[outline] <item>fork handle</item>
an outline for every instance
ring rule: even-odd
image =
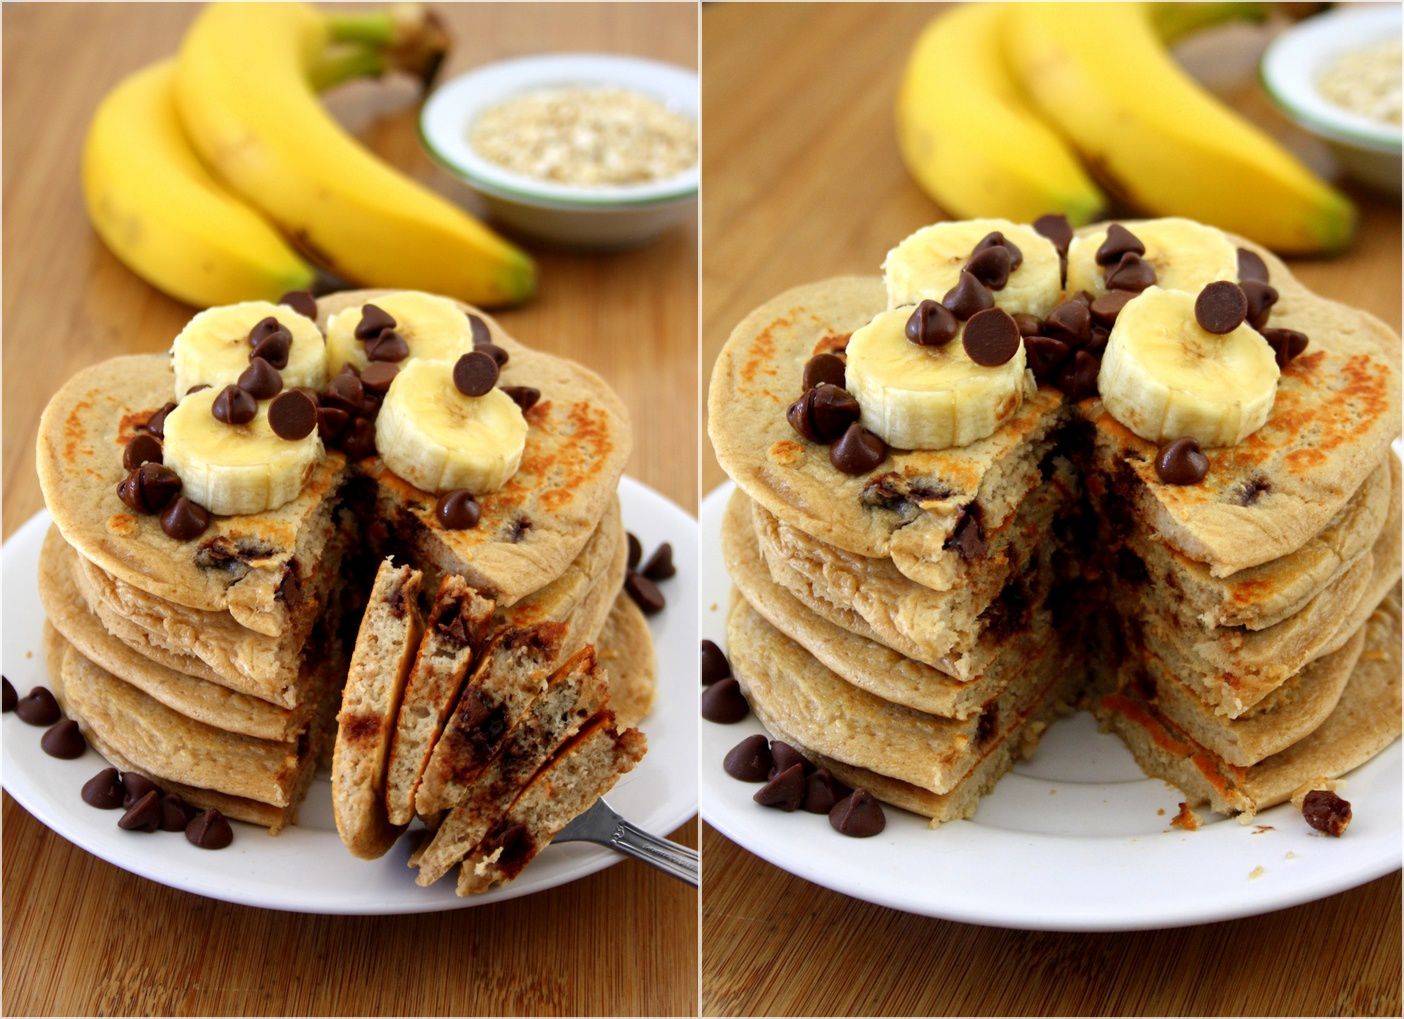
[[[657,868],[673,877],[697,887],[699,883],[699,855],[697,851],[651,834],[619,817],[607,844],[618,851]]]

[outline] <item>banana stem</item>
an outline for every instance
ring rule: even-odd
[[[1227,0],[1227,2],[1177,2],[1157,3],[1150,5],[1151,20],[1160,39],[1169,44],[1203,29],[1234,21],[1263,22],[1269,13],[1267,3]]]
[[[389,11],[378,10],[365,13],[333,12],[324,16],[332,42],[359,43],[382,47],[388,46],[395,40],[397,32],[395,19]]]
[[[382,51],[362,46],[351,46],[337,45],[326,50],[309,70],[310,83],[315,90],[320,92],[354,79],[381,76],[387,68],[386,54]]]

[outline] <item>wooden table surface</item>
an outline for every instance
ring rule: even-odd
[[[1082,935],[1005,931],[925,919],[866,904],[794,878],[706,829],[703,910],[703,1014],[1395,1014],[1400,1010],[1400,881],[1398,873],[1330,899],[1257,918],[1164,932]],[[876,272],[888,247],[912,230],[941,216],[899,163],[892,123],[894,92],[909,48],[933,7],[847,5],[712,5],[704,9],[703,371],[707,371],[734,324],[756,305],[790,286],[834,275]],[[1361,197],[1362,229],[1352,253],[1335,261],[1297,262],[1293,270],[1316,291],[1364,307],[1398,329],[1400,313],[1400,223],[1398,202]],[[703,492],[725,477],[708,449],[703,456]],[[1249,85],[1238,99],[1263,114],[1266,106]]]
[[[362,918],[302,916],[228,905],[163,887],[119,871],[47,831],[6,795],[4,803],[4,885],[3,1012],[10,1014],[682,1014],[696,1011],[697,898],[692,890],[648,868],[627,862],[559,889],[502,904],[421,916]],[[163,350],[191,312],[140,281],[108,253],[86,222],[79,185],[79,152],[86,124],[99,98],[128,72],[173,51],[195,9],[163,5],[7,5],[4,10],[4,533],[8,535],[42,505],[33,467],[34,426],[48,395],[77,368],[114,354]],[[633,413],[635,448],[627,470],[689,509],[696,500],[696,228],[689,222],[644,251],[596,257],[540,253],[540,296],[500,319],[519,339],[587,362],[615,386]],[[594,50],[641,54],[695,68],[697,14],[694,5],[501,5],[440,6],[456,40],[445,74],[495,59],[547,51]],[[432,165],[417,144],[411,88],[367,87],[334,101],[377,152],[453,197],[463,200],[466,191]],[[673,837],[696,846],[695,820]]]

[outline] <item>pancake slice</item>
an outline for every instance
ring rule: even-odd
[[[651,710],[656,694],[656,664],[653,642],[647,621],[630,596],[621,592],[616,598],[609,614],[595,642],[599,664],[607,681],[609,704],[620,728],[635,728]]]

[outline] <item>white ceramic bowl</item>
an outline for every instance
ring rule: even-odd
[[[516,174],[481,157],[468,143],[469,126],[480,111],[512,96],[539,88],[572,85],[613,85],[655,97],[671,110],[699,120],[699,90],[697,74],[675,66],[641,58],[603,54],[548,54],[493,63],[448,80],[433,92],[420,113],[420,136],[429,154],[482,197],[492,217],[510,230],[547,242],[573,247],[622,248],[644,244],[687,215],[695,215],[700,175],[697,164],[677,175],[648,183],[606,187],[573,187]]]
[[[1361,182],[1394,195],[1401,193],[1401,131],[1399,126],[1379,122],[1341,108],[1322,96],[1316,86],[1317,77],[1340,55],[1366,46],[1401,37],[1401,8],[1395,3],[1342,9],[1306,19],[1276,38],[1265,52],[1260,69],[1262,83],[1269,96],[1295,123],[1326,141],[1345,172]]]

